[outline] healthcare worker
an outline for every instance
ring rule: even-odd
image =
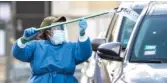
[[[67,42],[65,39],[65,25],[56,26],[46,30],[40,32],[43,33],[43,38],[45,39],[39,40],[32,40],[35,35],[39,34],[39,32],[35,29],[37,28],[28,28],[24,30],[24,33],[22,37],[17,40],[13,46],[12,50],[13,56],[17,59],[21,61],[30,63],[31,71],[32,74],[28,81],[28,83],[78,83],[76,79],[73,75],[75,70],[76,65],[77,65],[85,61],[91,56],[92,50],[91,46],[90,39],[86,36],[85,31],[87,27],[87,21],[83,19],[79,21],[79,29],[80,35],[78,41],[74,43],[75,42]],[[61,17],[57,18],[52,16],[48,17],[47,16],[41,24],[41,26],[46,26],[55,23],[59,22],[66,21],[65,17]]]

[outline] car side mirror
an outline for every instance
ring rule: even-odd
[[[100,45],[106,42],[106,39],[104,38],[96,38],[91,41],[92,46],[92,50],[96,52],[99,45]]]
[[[121,43],[117,42],[111,42],[109,43],[105,43],[99,46],[97,52],[98,56],[103,59],[109,60],[122,61],[123,59],[124,58],[120,57],[120,54],[122,47]]]

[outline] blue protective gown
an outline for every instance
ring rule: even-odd
[[[17,42],[13,45],[12,52],[14,57],[19,60],[26,62],[29,62],[31,67],[31,72],[32,74],[28,81],[28,83],[78,83],[76,79],[73,75],[75,70],[76,65],[81,63],[87,60],[91,55],[92,51],[89,37],[86,41],[82,42],[79,41],[75,43],[72,43],[70,42],[59,45],[54,45],[48,40],[35,40],[28,42],[24,48],[20,48],[17,43],[19,42]]]

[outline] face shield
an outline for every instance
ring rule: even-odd
[[[61,44],[66,41],[67,41],[67,32],[66,25],[57,25],[59,26],[52,27],[51,30],[51,34],[50,39],[52,43],[58,45],[56,44]]]
[[[59,25],[54,27],[53,28],[52,26],[51,31],[60,30],[64,30],[65,26],[66,25]],[[52,25],[55,24],[54,22]]]

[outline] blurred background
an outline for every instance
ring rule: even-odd
[[[97,2],[97,1],[91,2],[93,1],[84,1],[80,2],[72,1],[17,1],[5,2],[0,1],[0,83],[26,83],[27,80],[30,75],[30,73],[29,64],[21,62],[13,58],[11,52],[11,48],[14,42],[20,37],[21,37],[25,28],[34,27],[39,27],[42,20],[46,17],[51,15],[56,16],[66,16],[68,20],[73,19],[91,14],[93,13],[100,12],[107,10],[109,10],[118,6],[119,6],[120,2],[114,1]],[[92,39],[96,37],[105,33],[109,25],[109,23],[111,19],[112,14],[108,14],[106,15],[105,15],[93,18],[87,20],[88,24],[88,28],[86,32],[89,36]],[[72,23],[67,25],[68,29],[67,28],[68,34],[68,38],[69,40],[74,42],[77,40],[78,34],[78,28],[77,21],[76,23]],[[80,78],[80,69],[82,65],[82,64],[78,66],[77,67],[75,74],[75,75],[79,81]]]

